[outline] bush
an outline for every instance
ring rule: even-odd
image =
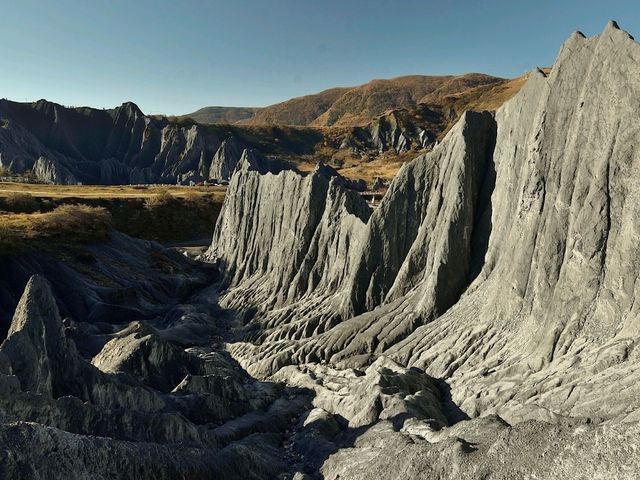
[[[92,207],[87,205],[77,204],[67,204],[58,207],[50,213],[46,214],[40,228],[49,233],[76,236],[81,239],[104,239],[112,226],[113,222],[111,214],[104,207]]]
[[[154,210],[159,208],[164,207],[170,204],[174,201],[174,197],[169,191],[168,189],[162,189],[154,196],[146,198],[144,207],[148,210]]]
[[[28,193],[13,192],[7,196],[4,202],[7,210],[17,213],[33,213],[39,209],[39,204],[37,200]]]
[[[104,240],[112,226],[112,218],[110,213],[103,208],[84,205],[63,205],[50,212],[29,214],[21,213],[8,213],[0,215],[0,253],[14,253],[26,249],[40,249],[57,248],[62,246],[66,249],[74,243],[95,240]]]

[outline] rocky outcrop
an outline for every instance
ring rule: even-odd
[[[246,153],[231,181],[230,190],[234,193],[225,199],[225,206],[219,218],[212,246],[206,257],[217,262],[225,271],[225,282],[233,291],[222,302],[228,306],[247,307],[245,297],[252,298],[262,310],[289,304],[306,296],[312,297],[320,295],[322,291],[332,292],[343,283],[358,246],[356,240],[371,212],[365,201],[356,193],[343,187],[345,180],[338,176],[334,170],[321,165],[308,176],[285,170],[276,174],[260,172],[261,166]],[[246,212],[252,212],[250,223]],[[262,254],[266,251],[271,252],[267,257]],[[337,229],[342,235],[334,235]]]
[[[48,284],[40,277],[34,276],[30,281],[18,306],[7,336],[0,349],[9,362],[10,372],[18,378],[22,389],[52,396],[58,396],[65,389],[64,378],[69,371],[73,362],[73,345],[67,345],[62,329],[62,325]]]
[[[222,476],[233,478],[270,478],[290,468],[280,447],[281,436],[290,424],[308,405],[305,392],[288,394],[286,402],[278,398],[285,395],[282,386],[254,381],[223,353],[209,348],[198,350],[181,348],[175,341],[177,329],[174,322],[181,321],[183,331],[189,329],[189,317],[173,320],[174,326],[160,330],[138,323],[131,324],[115,334],[94,359],[94,366],[81,356],[71,336],[73,322],[61,318],[49,284],[42,276],[35,275],[29,280],[16,311],[7,337],[0,346],[0,471],[1,477],[97,478],[134,476],[138,478],[207,478]],[[206,311],[206,305],[193,303],[190,308]],[[94,323],[94,329],[105,327]]]
[[[412,151],[417,152],[425,150],[431,150],[435,145],[437,137],[446,133],[449,121],[442,107],[435,105],[420,105],[409,111],[400,109],[392,110],[379,115],[366,126],[353,127],[345,134],[338,145],[338,149],[350,149],[356,153],[369,153],[374,156],[389,152],[400,154]],[[465,112],[461,111],[456,117],[457,119]]]
[[[443,411],[441,394],[434,379],[416,369],[407,369],[388,359],[381,357],[363,372],[348,370],[338,371],[326,366],[309,364],[298,367],[286,367],[273,377],[284,379],[290,384],[307,388],[315,393],[313,403],[315,407],[347,421],[350,428],[356,428],[370,425],[382,420],[389,420],[401,425],[408,419],[425,420],[435,431],[447,425],[448,421]]]
[[[454,401],[470,416],[498,413],[511,423],[533,418],[556,422],[561,417],[635,418],[636,340],[635,279],[640,273],[636,264],[634,172],[640,159],[634,146],[636,107],[629,99],[638,96],[639,83],[619,79],[639,77],[640,46],[612,22],[600,36],[588,39],[577,32],[565,43],[550,74],[534,72],[521,92],[494,115],[468,113],[433,151],[404,167],[367,223],[345,236],[337,222],[331,237],[348,238],[355,251],[340,266],[341,281],[328,291],[319,288],[315,303],[293,297],[264,295],[254,303],[248,291],[233,306],[235,310],[253,309],[249,327],[254,344],[237,343],[232,350],[253,374],[269,375],[290,364],[327,362],[338,368],[361,367],[386,354],[402,365],[422,368],[434,377],[448,379]],[[287,224],[273,227],[292,232],[292,222],[281,213],[302,208],[297,195],[267,214]],[[273,256],[269,246],[234,257],[234,271],[242,272],[248,258],[257,263]],[[279,284],[281,278],[280,271],[250,270],[253,284]],[[339,313],[321,334],[315,327],[328,311]],[[275,297],[278,311],[264,314],[258,306]],[[247,223],[243,234],[250,245],[260,232]],[[242,196],[261,198],[254,193],[270,180],[263,178]],[[214,240],[225,246],[224,224],[219,224]],[[281,189],[290,191],[299,180],[291,175]],[[234,282],[222,298],[237,298]],[[334,254],[325,263],[345,257]],[[254,210],[264,212],[266,207],[260,203]]]
[[[325,478],[347,478],[361,480],[393,477],[404,480],[416,478],[427,473],[429,478],[473,480],[479,478],[492,478],[506,480],[531,477],[550,480],[556,478],[577,479],[587,474],[590,478],[613,478],[630,480],[635,477],[640,466],[629,445],[637,441],[639,433],[638,424],[620,424],[613,426],[566,422],[555,425],[533,421],[511,426],[495,416],[460,423],[449,429],[444,429],[439,437],[422,437],[416,432],[395,432],[390,422],[381,422],[358,437],[353,444],[332,454],[319,470]]]
[[[380,117],[370,126],[369,130],[372,143],[377,147],[379,152],[381,153],[391,148],[399,153],[411,150],[411,134],[400,127],[397,117],[392,113],[389,115]]]
[[[40,156],[33,165],[32,169],[31,169],[36,178],[46,183],[60,184],[67,185],[71,185],[79,183],[75,176],[70,172],[68,168],[56,160]],[[12,163],[10,163],[8,168],[12,169],[13,167]]]
[[[351,294],[355,312],[369,311],[382,303],[402,297],[421,284],[429,289],[420,293],[425,315],[442,313],[455,301],[467,283],[472,263],[473,230],[476,217],[481,216],[486,205],[481,202],[481,190],[490,183],[492,153],[495,140],[495,122],[489,113],[478,114],[468,111],[440,147],[403,167],[368,224],[358,265],[353,272]]]
[[[213,179],[227,181],[239,160],[244,149],[232,134],[221,143],[219,137],[223,129],[190,123],[172,123],[165,118],[146,117],[135,104],[129,102],[113,110],[98,110],[86,108],[67,108],[42,100],[33,104],[24,104],[0,100],[0,164],[16,173],[32,170],[39,180],[50,183],[71,184],[81,183],[104,184],[152,183],[186,183]]]
[[[236,167],[239,162],[242,155],[243,149],[237,140],[231,137],[223,142],[209,163],[203,162],[200,166],[200,173],[208,179],[229,180]]]
[[[251,328],[267,339],[298,338],[327,330],[338,322],[383,305],[389,310],[385,319],[386,329],[371,326],[381,319],[372,316],[354,331],[339,337],[343,346],[349,345],[349,354],[357,354],[367,344],[388,345],[407,334],[420,322],[437,317],[453,304],[466,286],[482,252],[472,252],[482,241],[482,230],[469,227],[487,208],[486,196],[492,185],[490,157],[495,139],[495,122],[490,114],[468,113],[439,148],[404,167],[397,176],[378,209],[371,215],[363,200],[345,188],[333,170],[320,168],[306,178],[292,172],[275,179],[244,170],[235,175],[215,233],[209,257],[219,262],[229,277],[228,289],[222,299],[222,305],[241,310],[257,308]],[[261,212],[258,219],[247,223],[246,211]],[[275,202],[273,190],[283,197]],[[283,227],[284,238],[277,231]],[[408,310],[409,315],[397,313]]]

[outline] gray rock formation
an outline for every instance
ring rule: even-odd
[[[166,327],[159,331],[138,322],[117,331],[93,360],[94,366],[81,356],[69,334],[72,328],[67,320],[62,321],[49,284],[43,277],[36,275],[29,280],[16,311],[7,337],[0,347],[0,477],[5,478],[131,478],[207,478],[224,476],[228,478],[271,478],[289,468],[279,447],[281,436],[289,425],[308,405],[305,394],[284,393],[281,385],[256,382],[239,369],[224,353],[210,349],[181,348],[170,339],[176,334]]]
[[[311,174],[304,176],[292,171],[262,174],[250,155],[245,154],[230,184],[230,195],[218,220],[216,231],[208,257],[216,259],[225,272],[224,284],[235,287],[222,304],[231,308],[235,305],[245,305],[245,297],[251,297],[264,310],[288,304],[307,295],[317,298],[324,289],[330,294],[344,281],[348,263],[357,247],[350,239],[356,237],[371,213],[365,201],[356,193],[343,187],[344,180],[324,165],[320,165]],[[256,212],[248,217],[246,212]],[[342,235],[334,235],[337,229]],[[284,204],[292,207],[283,209]]]
[[[236,167],[239,162],[242,155],[243,149],[234,137],[230,137],[223,142],[209,163],[205,163],[201,164],[201,174],[209,179],[224,180],[229,180]]]
[[[113,110],[98,110],[86,108],[67,108],[42,100],[33,104],[24,104],[0,100],[0,164],[17,173],[32,169],[37,178],[48,183],[73,184],[80,182],[98,184],[156,183],[186,183],[211,179],[228,180],[240,158],[243,149],[234,137],[230,136],[221,145],[216,128],[186,123],[172,123],[163,118],[146,117],[133,103],[126,103]]]
[[[640,46],[611,22],[600,36],[589,39],[576,33],[564,44],[550,74],[534,72],[521,92],[494,114],[467,112],[437,147],[402,168],[375,212],[336,171],[322,164],[305,176],[246,149],[236,166],[207,258],[216,266],[200,265],[158,250],[159,246],[114,235],[106,245],[94,246],[94,269],[35,256],[1,263],[0,305],[10,305],[17,288],[3,278],[21,278],[37,270],[55,271],[62,286],[74,280],[79,295],[59,294],[58,305],[49,284],[40,275],[30,278],[0,349],[0,477],[159,478],[499,478],[637,478],[640,468],[634,446],[640,441],[640,366],[636,285],[640,276],[636,213],[640,208],[636,181],[640,160],[636,147],[640,68]],[[163,132],[163,168],[174,168],[165,160],[180,151],[187,169],[208,167],[200,153],[201,132],[197,129]],[[117,115],[117,125],[135,133],[147,123],[130,105]],[[109,158],[128,158],[130,142],[109,140]],[[168,255],[169,272],[150,272],[149,253]],[[59,307],[71,316],[62,321]]]
[[[321,398],[329,395],[321,384],[387,356],[404,368],[415,367],[440,380],[457,410],[441,406],[456,418],[502,416],[497,429],[469,421],[487,433],[476,455],[466,442],[438,441],[439,447],[416,447],[416,454],[407,452],[408,433],[423,429],[412,420],[378,427],[398,441],[399,463],[363,465],[339,451],[323,466],[324,475],[371,479],[423,454],[447,458],[442,449],[461,449],[457,463],[418,457],[406,479],[430,465],[434,478],[474,478],[481,473],[509,479],[535,470],[543,478],[566,475],[586,458],[572,448],[587,448],[597,455],[602,428],[578,425],[606,421],[615,426],[606,460],[586,462],[594,476],[605,476],[609,467],[627,456],[624,444],[636,441],[638,416],[636,280],[640,273],[637,261],[635,172],[640,162],[635,146],[638,105],[640,69],[640,46],[612,21],[601,35],[590,39],[575,33],[563,46],[551,73],[534,72],[521,92],[494,114],[468,112],[434,150],[403,167],[373,215],[355,215],[353,207],[327,215],[328,200],[347,193],[337,185],[331,196],[313,189],[321,175],[260,176],[243,168],[235,174],[208,256],[228,271],[221,305],[241,314],[245,341],[232,345],[232,352],[251,373],[309,387]],[[529,455],[508,468],[495,465],[496,451],[511,459],[522,442],[533,442],[535,437],[570,443],[573,453],[553,452],[551,466]],[[343,400],[358,393],[357,381],[352,389],[323,404],[322,409],[340,417],[369,408],[368,400]],[[374,457],[383,433],[373,433],[361,446]],[[628,469],[614,467],[622,479],[638,473],[638,464]],[[358,405],[353,411],[339,408],[341,401]],[[322,266],[316,275],[306,265]],[[365,452],[355,448],[354,459]]]
[[[397,117],[393,113],[380,117],[369,127],[369,133],[373,144],[377,147],[379,152],[381,153],[389,149],[392,149],[399,153],[411,150],[411,134],[403,128]]]
[[[252,326],[270,338],[300,338],[302,332],[319,333],[338,322],[385,304],[392,321],[383,341],[389,344],[411,331],[420,317],[433,318],[453,304],[465,286],[476,258],[472,252],[473,245],[481,241],[480,234],[466,227],[486,210],[480,191],[491,186],[491,178],[487,179],[488,164],[495,137],[495,124],[491,114],[467,113],[439,148],[404,167],[397,176],[380,206],[372,215],[364,200],[341,186],[337,176],[328,181],[331,171],[320,168],[307,178],[291,172],[277,177],[262,177],[246,168],[234,175],[229,196],[219,218],[209,256],[221,264],[227,272],[229,290],[223,295],[222,306],[240,309],[257,308],[266,318],[256,317]],[[371,326],[367,323],[341,340],[357,350],[359,344],[374,341],[361,331]],[[247,221],[246,211],[260,211],[259,219]],[[286,307],[292,304],[295,315],[272,307]],[[408,310],[412,315],[398,315],[397,310]],[[281,197],[274,202],[274,190]],[[421,299],[417,303],[405,295]],[[286,318],[285,324],[275,317]]]

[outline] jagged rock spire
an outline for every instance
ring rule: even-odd
[[[12,373],[19,378],[23,390],[36,392],[52,396],[56,387],[56,378],[57,372],[67,367],[64,363],[67,352],[67,344],[63,331],[62,322],[48,281],[40,275],[33,275],[27,284],[17,308],[6,339],[0,347],[0,351],[8,358],[11,365]]]

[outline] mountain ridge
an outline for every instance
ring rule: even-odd
[[[264,107],[256,108],[253,116],[237,120],[239,124],[254,125],[279,125],[327,127],[334,126],[363,126],[388,109],[407,108],[414,107],[421,103],[428,103],[447,95],[463,92],[474,87],[505,83],[506,79],[478,73],[468,73],[460,75],[408,75],[384,79],[374,79],[364,84],[353,87],[340,87],[330,88],[317,93],[296,97]],[[208,108],[216,109],[220,107],[206,107],[195,112],[181,116],[203,121],[202,111]],[[212,116],[207,122],[218,123]]]
[[[72,108],[43,100],[29,104],[0,100],[0,165],[17,174],[31,170],[39,180],[55,183],[124,184],[135,183],[188,183],[215,179],[226,181],[237,163],[244,148],[254,148],[272,158],[277,157],[288,161],[304,171],[310,171],[320,162],[330,165],[352,180],[364,179],[370,186],[378,179],[391,180],[402,163],[417,153],[431,149],[442,138],[464,111],[480,106],[495,108],[517,92],[525,77],[509,81],[480,76],[481,85],[459,91],[460,84],[467,85],[468,77],[400,77],[409,82],[437,79],[430,84],[429,102],[402,108],[388,101],[375,109],[386,109],[361,126],[342,125],[338,122],[332,126],[306,126],[227,124],[201,124],[190,118],[165,117],[145,114],[131,101],[113,109]],[[223,143],[232,138],[238,146],[227,153],[234,153],[233,158],[226,159],[217,152]],[[325,115],[328,110],[317,110],[312,96],[294,102],[311,102],[313,114],[304,121],[318,114]],[[342,89],[327,91],[336,98],[346,97]],[[363,98],[359,89],[347,89],[357,100]],[[212,177],[213,172],[223,172],[226,178]],[[210,167],[221,162],[228,165],[222,169]],[[389,81],[379,80],[370,85],[387,85]],[[339,110],[336,102],[329,106]]]

